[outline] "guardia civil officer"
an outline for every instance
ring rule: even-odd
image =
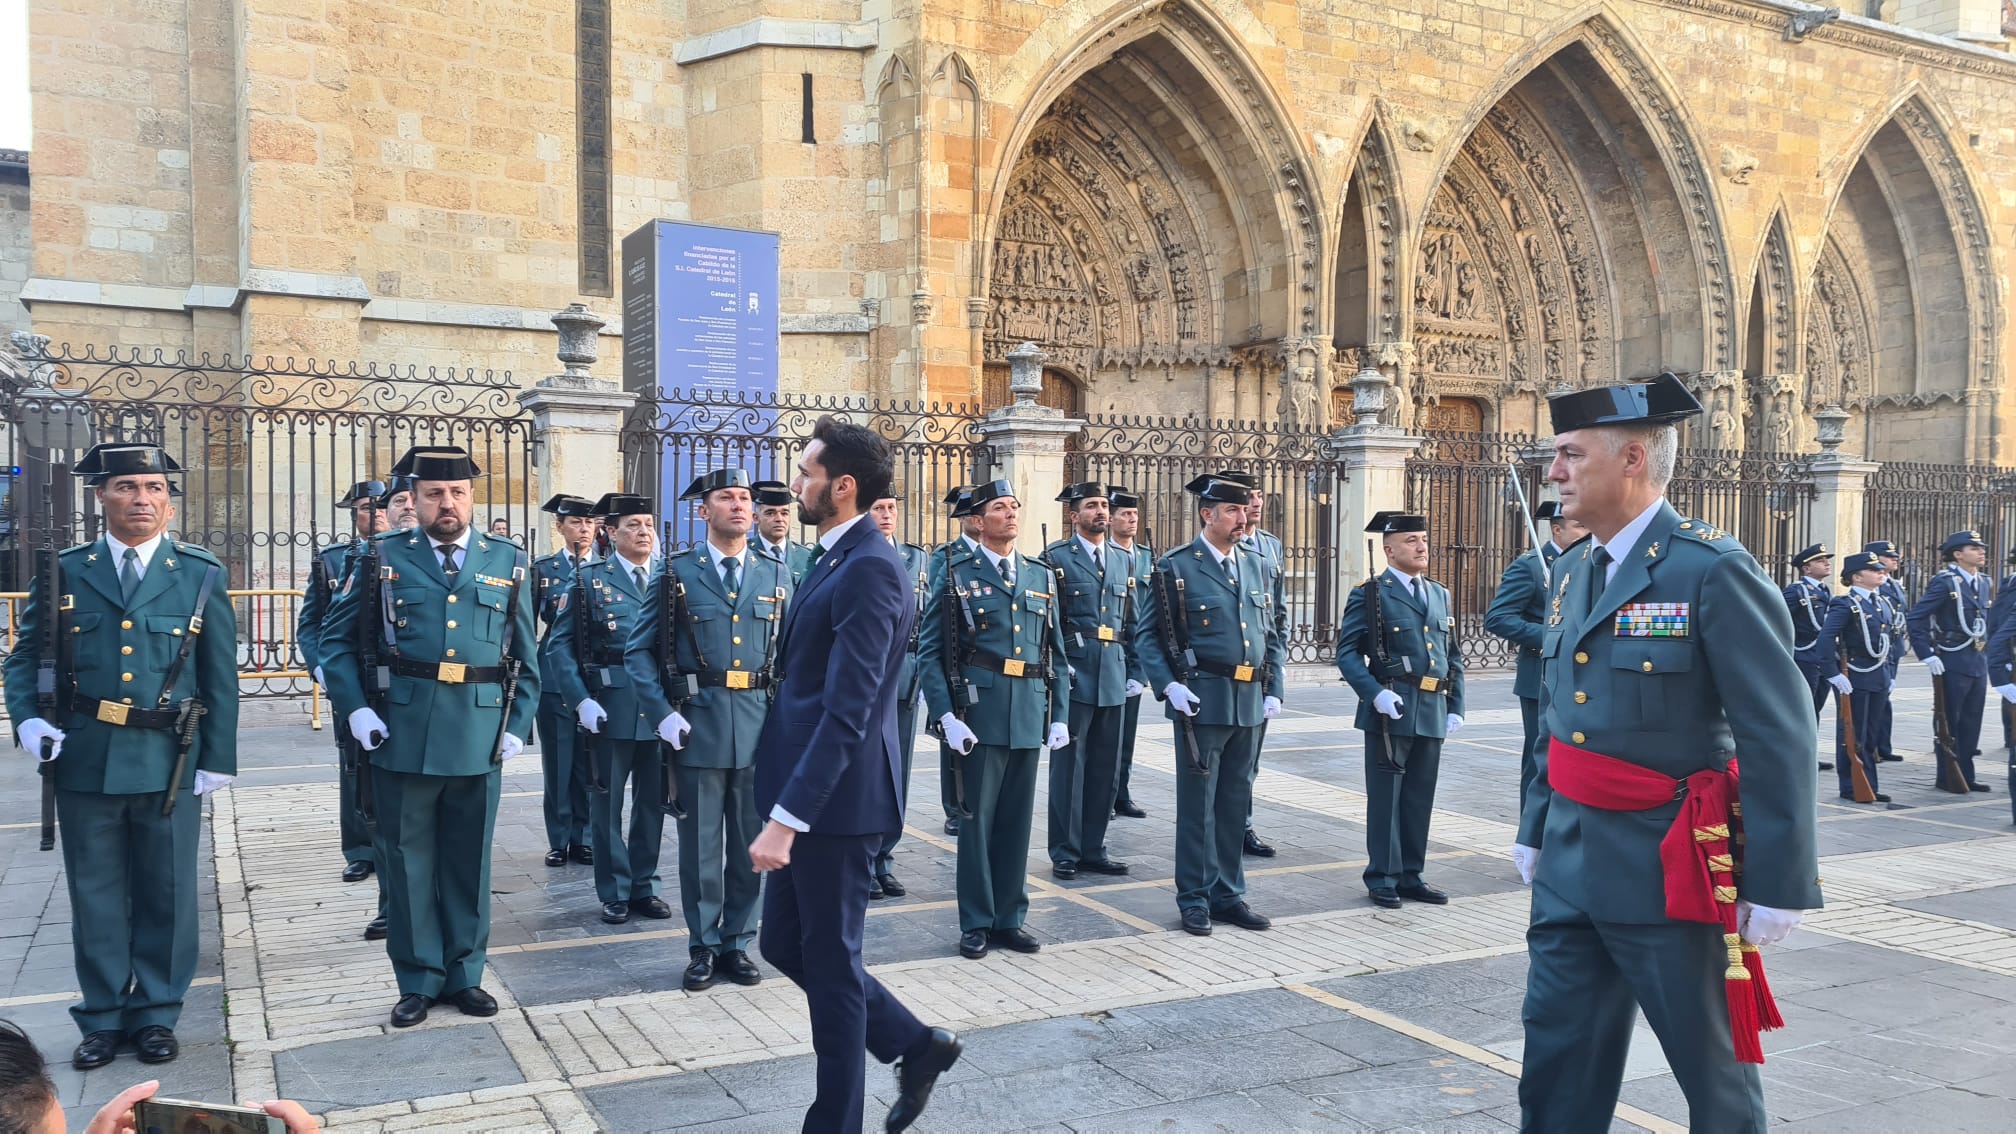
[[[1246,486],[1250,491],[1247,513],[1247,527],[1241,539],[1242,548],[1258,556],[1274,574],[1277,584],[1271,588],[1276,597],[1273,609],[1275,629],[1286,646],[1287,616],[1283,588],[1285,583],[1284,550],[1280,539],[1260,526],[1264,516],[1265,493],[1260,478],[1254,474],[1236,471],[1222,471],[1212,475]],[[1274,847],[1256,834],[1252,824],[1252,806],[1250,792],[1243,843],[1243,854],[1259,857],[1274,857],[1277,853]],[[1257,771],[1267,732],[1267,722],[1263,720],[1259,729],[1251,778],[1257,779]]]
[[[1586,534],[1579,524],[1561,514],[1558,502],[1549,500],[1533,508],[1533,520],[1548,523],[1549,539],[1537,549],[1524,552],[1507,566],[1484,618],[1485,629],[1517,646],[1514,692],[1520,703],[1524,733],[1518,795],[1522,806],[1538,767],[1540,700],[1542,696],[1541,648],[1547,613],[1547,580],[1553,564],[1564,548]]]
[[[1910,605],[1906,598],[1900,572],[1902,563],[1900,552],[1893,541],[1877,540],[1865,545],[1864,552],[1874,555],[1885,574],[1877,590],[1890,616],[1888,631],[1894,643],[1887,667],[1890,689],[1874,702],[1877,719],[1874,726],[1879,761],[1900,763],[1903,758],[1894,753],[1892,734],[1894,714],[1891,698],[1901,661],[1908,652],[1908,630],[1905,617]]]
[[[755,542],[759,550],[785,563],[794,583],[802,578],[810,569],[813,559],[811,546],[789,538],[793,517],[794,500],[788,485],[775,481],[755,481],[749,485],[756,513]]]
[[[417,510],[415,496],[415,480],[410,476],[393,474],[387,477],[385,494],[380,500],[381,507],[388,519],[386,531],[391,532],[406,530],[415,526],[417,522]]]
[[[589,766],[577,728],[575,710],[555,681],[546,681],[539,698],[537,721],[542,770],[542,809],[549,849],[544,861],[548,867],[563,867],[569,860],[586,865],[594,864]],[[595,501],[562,492],[546,501],[541,510],[552,515],[560,547],[533,562],[534,606],[541,628],[540,657],[542,667],[555,667],[549,653],[562,602],[594,558],[592,550],[599,521]]]
[[[1007,480],[978,485],[961,507],[981,517],[980,551],[946,562],[931,581],[918,661],[929,715],[954,752],[964,811],[958,835],[957,887],[961,956],[979,960],[996,944],[1021,953],[1036,953],[1040,943],[1023,928],[1027,910],[1026,867],[1040,752],[1068,744],[1069,680],[1051,569],[1013,549],[1019,530],[1019,502]]]
[[[1182,929],[1196,935],[1209,935],[1214,920],[1258,931],[1272,924],[1244,901],[1243,839],[1261,723],[1280,712],[1285,650],[1272,613],[1279,600],[1279,578],[1255,555],[1241,548],[1250,489],[1206,474],[1191,481],[1185,489],[1198,497],[1199,535],[1160,557],[1134,630],[1137,656],[1175,726],[1177,809],[1174,872]]]
[[[593,845],[600,848],[592,866],[602,922],[623,925],[633,914],[667,920],[673,913],[662,897],[658,870],[664,815],[664,775],[655,721],[627,670],[626,650],[633,631],[647,613],[646,594],[655,566],[651,551],[655,526],[651,499],[612,492],[594,504],[595,515],[610,524],[610,554],[581,568],[578,577],[569,579],[542,656],[546,683],[555,688],[581,730],[574,756],[587,770]],[[631,789],[626,825],[624,800],[626,783]]]
[[[297,635],[305,665],[319,685],[323,684],[318,647],[320,634],[331,598],[345,584],[355,548],[387,527],[387,519],[379,504],[387,486],[380,480],[357,481],[333,506],[350,512],[352,531],[348,537],[313,552],[319,563],[311,573],[311,584],[304,592],[297,621]],[[361,882],[375,871],[370,832],[356,802],[354,743],[340,719],[332,727],[339,754],[339,838],[346,865],[340,877],[346,883]],[[367,926],[366,939],[382,938],[382,926],[375,936]]]
[[[748,541],[754,506],[749,475],[739,468],[722,468],[695,478],[680,499],[694,502],[707,530],[704,541],[670,556],[645,597],[645,615],[630,632],[625,662],[645,713],[656,722],[657,737],[674,748],[675,787],[683,816],[676,816],[682,908],[688,929],[689,962],[682,980],[688,992],[711,988],[723,974],[739,985],[756,985],[762,976],[747,951],[756,934],[762,888],[748,851],[763,826],[755,796],[755,748],[772,701],[778,633],[793,584],[787,565]]]
[[[949,490],[942,501],[949,509],[948,516],[960,525],[961,535],[933,549],[926,562],[927,590],[932,586],[930,580],[942,578],[941,572],[948,559],[978,554],[981,517],[965,510],[965,505],[975,486],[961,485]],[[958,771],[953,750],[939,736],[941,805],[945,818],[942,829],[946,835],[956,837],[959,831],[961,809],[958,794]],[[921,641],[922,620],[920,616],[918,632]],[[929,729],[935,736],[940,730]]]
[[[1978,532],[1969,530],[1949,534],[1940,547],[1946,566],[1932,577],[1906,618],[1911,647],[1936,681],[1942,683],[1946,722],[1961,775],[1971,791],[1988,792],[1991,788],[1979,780],[1975,768],[1985,701],[1987,668],[1983,652],[1987,638],[1986,616],[1991,600],[1991,583],[1983,573],[1987,550]]]
[[[1664,373],[1650,383],[1590,388],[1551,399],[1555,457],[1548,470],[1566,513],[1591,531],[1554,563],[1543,643],[1546,750],[1522,816],[1514,862],[1533,887],[1520,1100],[1525,1131],[1609,1130],[1640,1004],[1686,1099],[1694,1131],[1762,1131],[1767,1124],[1758,1072],[1758,1026],[1777,1016],[1761,989],[1762,955],[1751,948],[1776,944],[1820,901],[1816,853],[1814,779],[1804,768],[1815,747],[1815,720],[1792,646],[1792,624],[1781,592],[1733,537],[1700,520],[1681,518],[1663,498],[1679,445],[1676,423],[1701,411],[1679,378]],[[1662,845],[1670,840],[1684,857],[1662,863]]]
[[[1833,660],[1835,671],[1826,678],[1831,689],[1848,699],[1854,726],[1855,756],[1862,762],[1872,791],[1878,787],[1877,729],[1879,704],[1890,696],[1890,657],[1904,646],[1890,636],[1892,613],[1880,591],[1883,572],[1875,555],[1864,552],[1845,557],[1841,579],[1850,592],[1833,597],[1819,645],[1823,656]],[[1852,801],[1855,795],[1844,726],[1837,722],[1837,775],[1840,797]],[[1888,803],[1890,797],[1877,791],[1875,802]]]
[[[95,446],[72,469],[93,487],[105,535],[59,552],[60,587],[53,586],[46,558],[39,556],[13,649],[4,663],[6,702],[19,744],[52,767],[65,877],[71,909],[73,960],[83,1002],[70,1010],[83,1037],[72,1058],[79,1070],[106,1065],[127,1039],[146,1064],[174,1060],[180,1048],[174,1033],[197,959],[199,796],[229,785],[236,773],[238,701],[235,624],[225,567],[205,550],[164,535],[174,515],[172,475],[181,467],[157,445],[120,443]],[[53,705],[38,702],[38,677],[43,659],[51,661]]]
[[[446,1001],[468,1016],[494,1016],[498,1004],[481,986],[489,934],[491,849],[503,764],[522,749],[538,701],[540,678],[526,556],[515,544],[474,534],[472,481],[482,470],[459,447],[415,447],[392,470],[415,478],[418,527],[376,538],[377,586],[353,586],[333,602],[323,641],[323,662],[332,701],[369,755],[378,824],[379,867],[386,890],[389,930],[387,948],[401,995],[390,1016],[393,1027],[423,1022],[433,1004]],[[383,691],[369,688],[360,657],[368,633],[390,683]]]
[[[1425,575],[1429,553],[1426,518],[1397,511],[1376,512],[1366,531],[1379,534],[1387,567],[1375,581],[1355,589],[1348,598],[1339,639],[1338,669],[1360,698],[1355,726],[1365,733],[1364,771],[1368,796],[1366,826],[1368,862],[1362,877],[1373,903],[1384,908],[1399,908],[1402,898],[1436,905],[1447,904],[1447,895],[1423,881],[1428,832],[1444,739],[1463,727],[1463,669],[1455,638],[1453,609],[1447,589]]]
[[[1134,590],[1131,602],[1138,606],[1145,596],[1145,587],[1152,576],[1155,554],[1146,544],[1137,542],[1140,532],[1140,500],[1137,494],[1120,485],[1108,485],[1111,492],[1112,516],[1109,542],[1117,552],[1125,555]],[[1127,674],[1129,695],[1123,710],[1119,759],[1115,782],[1114,815],[1144,819],[1147,813],[1136,804],[1131,795],[1130,778],[1140,711],[1148,679],[1136,654],[1130,651]]]
[[[1107,539],[1112,489],[1096,481],[1069,485],[1056,499],[1069,505],[1074,534],[1047,547],[1041,558],[1056,571],[1065,655],[1070,665],[1070,742],[1050,755],[1048,788],[1048,851],[1055,877],[1073,879],[1081,871],[1104,875],[1124,875],[1129,867],[1108,855],[1104,837],[1112,813],[1122,717],[1127,700],[1141,692],[1143,683],[1127,674],[1132,665],[1132,558],[1112,548]]]
[[[898,551],[911,584],[913,604],[919,617],[909,636],[898,681],[898,745],[900,750],[904,808],[907,815],[908,786],[913,765],[917,711],[921,697],[921,675],[917,664],[921,616],[929,594],[928,552],[918,546],[897,540],[900,500],[893,493],[874,502],[869,513],[879,532]],[[886,836],[874,860],[869,898],[903,897],[908,891],[893,873],[893,851],[902,836],[900,827]]]

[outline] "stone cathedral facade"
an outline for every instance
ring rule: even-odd
[[[32,259],[19,295],[37,332],[74,344],[517,370],[528,382],[549,367],[552,311],[582,300],[621,326],[616,242],[654,216],[781,232],[783,385],[789,390],[996,406],[1006,400],[1006,352],[1033,341],[1049,355],[1044,401],[1080,412],[1203,416],[1314,427],[1349,421],[1350,379],[1369,365],[1394,382],[1392,423],[1416,429],[1543,433],[1546,392],[1672,368],[1691,377],[1708,407],[1695,443],[1785,451],[1811,447],[1814,411],[1837,405],[1849,414],[1847,450],[1879,459],[2016,462],[2016,400],[2009,387],[2016,218],[2016,12],[2003,0],[1887,0],[1832,15],[1776,0],[1265,2],[1261,0],[433,0],[31,1]]]

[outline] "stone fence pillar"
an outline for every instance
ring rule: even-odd
[[[606,321],[576,302],[551,318],[561,334],[558,354],[564,372],[544,378],[518,396],[519,403],[533,414],[534,460],[537,472],[535,507],[557,493],[568,493],[594,500],[617,486],[622,476],[621,441],[624,418],[637,399],[613,382],[593,377],[588,369],[598,358],[598,332]],[[534,523],[535,531],[528,534],[527,548],[535,556],[554,549],[551,528]],[[628,490],[650,493],[652,486],[623,486]],[[668,502],[658,502],[662,512]]]
[[[1367,577],[1375,567],[1383,567],[1383,560],[1368,559],[1366,527],[1376,512],[1406,507],[1406,461],[1418,451],[1423,439],[1378,422],[1384,410],[1389,379],[1369,364],[1353,379],[1353,411],[1358,421],[1334,433],[1330,446],[1341,471],[1336,539],[1341,585],[1337,592]]]
[[[1816,410],[1817,436],[1824,450],[1808,462],[1808,474],[1817,491],[1807,533],[1809,542],[1822,542],[1834,553],[1837,566],[1844,555],[1861,550],[1867,539],[1864,526],[1867,481],[1881,465],[1838,452],[1848,414],[1835,405]]]
[[[1016,547],[1027,556],[1042,552],[1041,525],[1062,516],[1055,501],[1066,484],[1065,454],[1069,439],[1082,431],[1085,421],[1067,417],[1061,410],[1040,405],[1035,400],[1042,387],[1042,370],[1046,355],[1033,343],[1024,343],[1008,354],[1011,370],[1009,387],[1015,401],[986,415],[976,428],[992,447],[996,478],[1010,482],[1021,505],[1022,524]],[[1052,524],[1053,537],[1064,533],[1060,524]]]

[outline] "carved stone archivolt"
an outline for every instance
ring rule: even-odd
[[[1805,331],[1807,368],[1805,403],[1809,408],[1830,404],[1856,409],[1867,406],[1878,397],[1872,367],[1872,323],[1867,300],[1857,282],[1857,274],[1846,261],[1838,244],[1830,240],[1826,244],[1815,275]]]

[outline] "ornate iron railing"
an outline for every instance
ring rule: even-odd
[[[1927,578],[1941,567],[1940,545],[1948,534],[1969,529],[1980,532],[1989,553],[1987,572],[1998,577],[2006,572],[2005,558],[2016,544],[2016,469],[1907,462],[1884,462],[1866,483],[1863,529],[1868,540],[1888,539],[1898,545],[1903,563],[1899,573],[1908,597],[1915,599]]]
[[[1484,631],[1484,616],[1506,565],[1532,545],[1510,478],[1516,467],[1529,501],[1538,504],[1543,465],[1519,462],[1520,452],[1536,443],[1528,434],[1430,433],[1407,463],[1407,509],[1428,517],[1430,546],[1429,575],[1449,588],[1457,624],[1457,640],[1465,665],[1477,668],[1510,666],[1516,657],[1510,642]],[[1372,563],[1382,569],[1384,561],[1375,548]]]
[[[1775,581],[1786,585],[1795,573],[1789,558],[1807,544],[1812,502],[1817,498],[1817,489],[1808,475],[1805,458],[1799,454],[1682,448],[1666,498],[1680,514],[1702,519],[1734,535]]]

